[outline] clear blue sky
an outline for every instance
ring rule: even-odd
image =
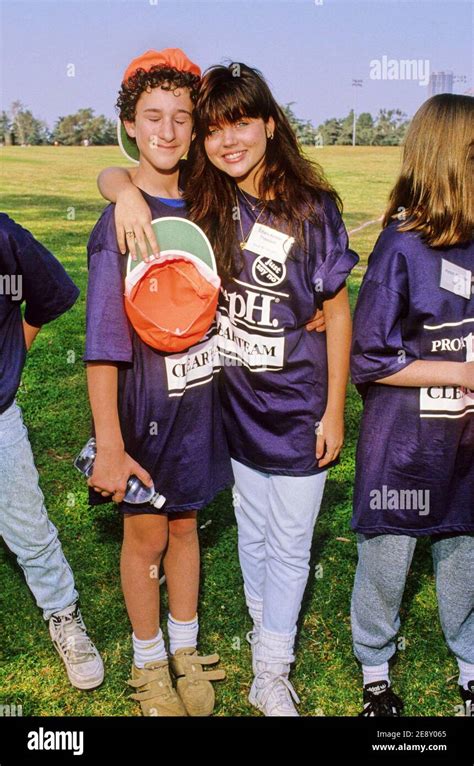
[[[180,47],[203,68],[227,59],[244,61],[263,70],[281,104],[294,101],[297,115],[316,124],[331,116],[343,116],[351,109],[357,89],[357,112],[367,110],[374,114],[382,107],[400,107],[410,116],[428,96],[428,89],[411,80],[371,80],[370,61],[383,58],[428,60],[431,71],[448,70],[467,77],[467,83],[456,84],[454,92],[466,92],[472,85],[473,31],[472,22],[473,6],[469,0],[322,0],[240,0],[2,0],[1,104],[6,109],[17,98],[51,126],[58,117],[88,106],[113,118],[116,93],[124,68],[133,57],[150,48]],[[67,64],[75,64],[76,77],[66,77]],[[362,89],[352,88],[352,77],[364,80]]]

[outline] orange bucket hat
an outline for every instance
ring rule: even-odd
[[[129,78],[135,74],[138,69],[142,69],[148,71],[155,66],[160,66],[168,68],[172,68],[182,72],[189,72],[201,77],[201,69],[187,57],[185,53],[179,48],[167,48],[160,51],[150,50],[132,60],[125,71],[122,82],[126,82]]]
[[[155,349],[170,353],[183,351],[201,340],[214,321],[220,288],[220,280],[217,274],[214,253],[207,237],[197,225],[185,219],[176,217],[165,217],[153,220],[152,225],[161,248],[159,258],[151,262],[134,262],[129,257],[128,272],[125,282],[125,309],[130,322],[142,341]]]

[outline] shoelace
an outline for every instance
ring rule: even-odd
[[[263,695],[262,693],[262,704],[266,704],[270,695],[274,693],[276,697],[276,704],[284,708],[288,706],[287,691],[296,703],[300,703],[300,700],[288,678],[282,675],[274,675],[267,671],[259,673],[256,677],[256,680],[260,678],[265,681],[265,690]]]
[[[53,622],[57,632],[56,639],[62,651],[67,658],[68,662],[75,664],[87,661],[89,659],[94,659],[95,655],[92,642],[86,633],[86,629],[79,612],[76,611],[70,614],[61,616],[53,616]]]
[[[378,695],[373,694],[367,705],[359,716],[367,717],[372,715],[379,717],[387,717],[398,716],[403,709],[403,701],[389,688]]]

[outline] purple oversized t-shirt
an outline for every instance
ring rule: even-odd
[[[321,472],[315,457],[316,436],[315,429],[326,409],[328,380],[326,334],[306,331],[305,326],[323,301],[335,295],[358,260],[358,256],[348,248],[347,233],[337,208],[325,194],[321,202],[322,227],[305,222],[305,242],[307,253],[294,243],[289,257],[282,263],[245,249],[242,254],[243,268],[235,278],[228,280],[221,291],[218,319],[218,342],[223,362],[221,394],[225,426],[232,457],[243,464],[268,473],[299,476],[315,474]],[[246,237],[260,213],[259,201],[246,194],[252,205],[238,193],[242,228]],[[278,223],[264,213],[258,218],[259,223],[278,229]],[[237,237],[241,239],[240,226],[237,222]]]
[[[474,532],[474,392],[453,386],[399,387],[374,382],[400,370],[416,360],[463,362],[474,359],[474,299],[470,282],[474,271],[474,242],[448,248],[429,248],[417,233],[397,231],[398,222],[394,222],[381,233],[371,256],[361,288],[355,313],[351,368],[352,378],[365,399],[357,452],[352,529],[367,534],[409,534],[414,536]],[[458,293],[462,285],[466,291],[465,296]]]
[[[168,499],[162,511],[182,511],[203,508],[223,489],[232,483],[232,474],[221,414],[217,375],[219,367],[214,324],[202,340],[184,352],[167,354],[154,349],[141,341],[129,323],[124,308],[124,278],[127,260],[118,250],[114,222],[114,205],[106,208],[91,235],[88,247],[89,278],[87,304],[87,325],[85,362],[106,361],[119,364],[119,416],[126,451],[151,474],[156,488]],[[171,200],[167,202],[142,192],[154,217],[175,216],[186,217],[186,207]],[[156,512],[149,506],[136,506],[123,503],[119,507],[124,511]],[[109,501],[91,490],[90,499],[92,504]]]
[[[22,321],[21,304],[25,303],[25,321],[35,327],[39,327],[57,318],[73,306],[79,294],[79,290],[70,278],[61,264],[33,235],[5,214],[0,212],[0,415],[13,403],[19,385],[26,356],[26,348]]]

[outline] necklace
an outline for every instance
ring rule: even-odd
[[[243,191],[243,190],[239,188],[239,190],[243,197],[246,202],[253,212],[262,204],[265,208],[265,204],[264,201],[260,200],[256,203],[255,204],[251,202]]]
[[[242,226],[242,218],[240,214],[240,208],[239,211],[239,217],[240,231],[242,238],[239,244],[240,249],[244,251],[247,246],[247,243],[253,228],[264,211],[266,206],[264,205],[257,216],[246,235],[244,234],[244,230]],[[238,199],[237,202],[238,205]]]
[[[266,203],[260,200],[255,206],[251,203],[241,189],[239,190],[247,203],[253,212],[254,212],[259,205],[263,205],[262,209],[261,209],[246,236],[244,234],[238,201],[238,197],[236,197],[237,208],[239,209],[239,222],[241,234],[241,240],[239,244],[241,251],[245,250],[246,246],[252,230],[255,225],[259,220],[266,208]]]

